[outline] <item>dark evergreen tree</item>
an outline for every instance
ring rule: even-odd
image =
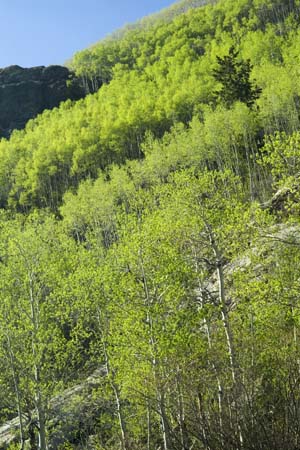
[[[218,66],[217,68],[213,70],[213,75],[216,81],[220,82],[222,85],[221,89],[216,91],[215,95],[218,100],[222,102],[229,108],[235,101],[240,101],[246,104],[247,106],[252,107],[256,99],[258,99],[262,89],[255,85],[250,79],[250,75],[252,68],[252,66],[249,59],[245,61],[239,59],[237,51],[232,47],[231,47],[228,55],[222,58],[217,56]]]

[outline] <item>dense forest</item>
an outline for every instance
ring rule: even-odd
[[[0,444],[0,448],[42,450],[300,450],[300,200],[299,189],[300,163],[300,0],[223,0],[208,2],[186,0],[121,31],[72,57],[68,64],[81,80],[87,94],[84,99],[66,102],[28,122],[24,130],[15,130],[9,139],[0,140],[0,298],[0,424],[15,423],[12,443]],[[78,393],[58,417],[53,412],[59,400],[72,390]],[[77,387],[96,374],[98,381],[85,399]]]

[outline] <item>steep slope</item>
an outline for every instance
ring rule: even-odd
[[[79,53],[72,61],[77,74],[93,93],[76,102],[68,101],[28,122],[24,130],[14,131],[10,139],[0,141],[0,300],[0,421],[4,424],[17,417],[19,449],[31,434],[31,449],[46,450],[53,437],[58,436],[58,449],[153,450],[299,450],[300,384],[300,325],[299,302],[300,280],[300,182],[300,61],[299,0],[221,0],[213,4],[192,8],[170,20],[155,22],[152,26],[130,30],[118,39],[112,39]],[[80,388],[97,367],[103,367],[105,374],[90,398],[92,415],[85,408]],[[59,420],[53,421],[51,405],[65,393],[72,402],[61,409],[57,401]],[[78,404],[72,395],[79,388]]]
[[[60,109],[40,116],[28,126],[23,134],[16,133],[9,142],[0,142],[1,161],[0,168],[1,189],[0,200],[2,206],[10,205],[25,209],[35,206],[48,206],[55,210],[60,203],[64,192],[70,188],[76,188],[81,179],[97,176],[98,172],[113,163],[122,163],[128,158],[143,158],[143,139],[149,131],[157,138],[181,121],[186,126],[193,120],[200,120],[203,130],[203,155],[209,155],[209,166],[226,165],[250,180],[252,195],[258,195],[259,188],[254,187],[255,179],[261,180],[258,165],[253,169],[254,155],[262,144],[263,135],[278,130],[293,131],[299,123],[298,106],[299,83],[292,81],[290,74],[297,74],[297,48],[299,37],[297,31],[298,6],[289,2],[287,4],[245,1],[236,3],[227,0],[216,4],[191,9],[170,22],[156,25],[146,30],[132,30],[121,39],[86,50],[74,57],[74,69],[87,89],[102,86],[95,94],[73,105],[67,102]],[[222,89],[214,74],[218,57],[226,55],[232,46],[237,47],[239,64],[250,59],[253,65],[250,75],[262,91],[257,103],[260,109],[246,107],[242,104],[227,105],[215,94]],[[255,170],[255,176],[244,173]]]
[[[158,24],[160,22],[170,22],[177,16],[188,11],[188,10],[202,6],[215,3],[219,0],[181,0],[174,2],[174,4],[158,12],[145,17],[138,21],[134,23],[128,25],[114,32],[103,40],[118,39],[123,37],[129,30],[136,29],[146,29],[153,26]]]

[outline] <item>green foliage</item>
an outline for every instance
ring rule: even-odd
[[[300,136],[298,131],[288,136],[285,132],[279,133],[279,132],[274,135],[269,137],[268,138],[263,149],[263,162],[270,167],[275,186],[276,187],[288,186],[286,185],[297,181],[300,171]]]
[[[74,450],[74,446],[68,442],[65,443],[61,445],[59,445],[58,450]]]

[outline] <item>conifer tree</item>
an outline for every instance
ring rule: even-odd
[[[250,79],[250,77],[252,66],[249,59],[245,61],[238,59],[238,53],[232,46],[229,51],[229,55],[225,56],[222,58],[217,55],[218,67],[213,70],[213,75],[216,81],[222,84],[221,90],[216,91],[215,95],[218,100],[224,103],[229,108],[234,102],[239,101],[245,103],[248,107],[252,107],[254,103],[259,97],[262,89],[255,85]]]

